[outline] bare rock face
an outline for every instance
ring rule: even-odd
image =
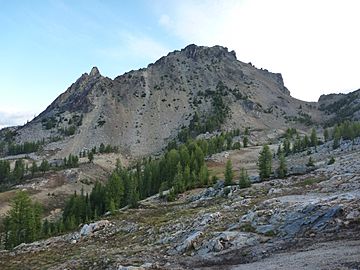
[[[100,73],[97,67],[93,67],[89,75],[93,77],[98,76],[100,76]]]
[[[284,85],[282,76],[237,60],[235,52],[221,46],[203,47],[192,44],[179,51],[171,52],[146,68],[128,72],[113,79],[102,76],[97,68],[93,67],[89,74],[85,73],[62,94],[42,113],[32,121],[17,130],[16,142],[40,140],[44,139],[48,142],[60,136],[61,140],[48,144],[45,149],[55,154],[54,158],[61,158],[71,153],[77,154],[81,151],[97,147],[102,143],[120,147],[120,153],[135,157],[158,153],[172,140],[176,138],[182,128],[188,127],[196,112],[204,119],[213,111],[213,96],[220,84],[222,88],[222,98],[229,107],[230,113],[221,129],[227,130],[248,127],[263,130],[282,128],[286,125],[288,117],[301,117],[300,113],[313,117],[318,111],[307,103],[292,98]]]

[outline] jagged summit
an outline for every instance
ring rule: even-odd
[[[199,57],[214,57],[219,58],[228,56],[229,57],[234,59],[232,60],[237,60],[235,51],[228,52],[228,48],[221,46],[217,45],[212,47],[200,46],[198,46],[194,44],[190,44],[180,51],[185,53],[187,57],[191,58],[196,59]]]
[[[180,50],[176,50],[170,53],[166,56],[161,57],[155,64],[161,64],[167,61],[173,57],[182,57],[196,61],[203,60],[207,60],[211,59],[213,61],[220,60],[226,58],[230,60],[237,60],[235,51],[228,51],[228,48],[218,45],[210,47],[204,46],[200,46],[193,44],[191,44]],[[153,64],[148,65],[152,66]]]
[[[97,67],[95,65],[91,70],[90,74],[88,75],[91,76],[97,76],[101,75]]]

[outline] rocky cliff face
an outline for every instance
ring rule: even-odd
[[[285,127],[289,121],[295,121],[305,115],[315,121],[317,120],[317,112],[314,105],[293,99],[284,85],[281,74],[272,73],[237,60],[235,52],[221,46],[207,47],[190,45],[180,51],[171,52],[146,68],[128,72],[113,79],[102,76],[95,66],[89,74],[85,73],[34,120],[18,130],[17,141],[31,141],[44,138],[51,141],[60,136],[62,140],[49,144],[48,149],[57,150],[57,156],[61,157],[97,146],[101,143],[119,146],[122,153],[136,157],[154,153],[161,151],[166,144],[177,136],[181,128],[188,127],[196,112],[204,119],[214,109],[212,96],[220,83],[222,87],[222,96],[224,103],[230,108],[230,113],[222,127],[224,129],[243,128],[249,126],[255,129],[267,130]]]

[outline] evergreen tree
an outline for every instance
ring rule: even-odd
[[[325,143],[326,142],[329,140],[329,132],[327,128],[325,128],[323,134]]]
[[[47,160],[43,160],[41,163],[39,168],[40,170],[43,174],[50,169],[50,166]]]
[[[285,155],[288,155],[289,154],[291,150],[290,149],[290,142],[288,138],[285,138],[285,139],[283,143],[283,147]]]
[[[277,152],[277,156],[281,156],[279,155],[283,154],[283,150],[281,144],[279,144],[278,147]]]
[[[39,170],[37,165],[35,161],[32,162],[31,172],[31,176],[33,179],[34,176],[38,171]]]
[[[233,183],[233,176],[232,163],[230,159],[228,159],[228,162],[227,160],[224,176],[225,174],[225,184],[226,186],[234,184]]]
[[[88,153],[88,157],[89,163],[92,163],[94,159],[94,155],[92,151]]]
[[[177,166],[177,172],[174,179],[174,190],[175,194],[181,193],[185,191],[185,185],[183,177],[183,171],[180,161]]]
[[[181,163],[182,167],[185,168],[187,164],[188,166],[190,163],[190,156],[189,151],[186,145],[181,145],[179,151]]]
[[[307,135],[305,135],[303,139],[303,144],[302,142],[303,148],[304,149],[305,149],[309,147],[311,143]]]
[[[42,232],[42,236],[46,238],[50,236],[51,234],[51,230],[50,225],[48,219],[45,219],[44,223],[43,221]]]
[[[340,143],[341,135],[339,127],[338,126],[334,129],[333,140],[333,149],[335,149],[339,147],[340,145]]]
[[[262,151],[260,153],[258,161],[259,171],[261,181],[262,180],[269,178],[271,174],[272,170],[272,154],[270,149],[268,145],[265,144],[263,147]]]
[[[240,172],[239,187],[242,188],[246,188],[251,186],[251,182],[247,172],[244,168],[241,168]]]
[[[106,199],[106,188],[99,182],[95,182],[95,184],[90,194],[90,199],[89,197],[90,203],[90,205],[95,217],[96,217],[105,213],[106,209],[105,201]]]
[[[249,141],[247,136],[244,136],[243,139],[243,146],[244,148],[248,147],[248,141]]]
[[[197,178],[199,178],[200,186],[207,186],[209,181],[209,177],[208,170],[206,164],[203,164],[200,169],[199,173],[199,177]]]
[[[294,145],[293,146],[292,152],[293,151],[295,153],[300,152],[302,148],[302,142],[300,136],[297,134]]]
[[[313,128],[311,134],[310,138],[311,146],[315,146],[315,148],[318,144],[318,140],[315,128]]]
[[[4,224],[5,232],[5,246],[7,249],[12,248],[23,242],[26,243],[33,241],[39,238],[41,231],[41,207],[37,204],[33,204],[30,199],[27,193],[23,191],[19,191],[14,198],[11,203],[11,208],[8,212],[5,218]]]
[[[109,210],[112,215],[114,215],[116,210],[116,208],[115,204],[114,199],[111,199],[109,205]]]
[[[189,165],[186,165],[184,171],[183,176],[185,188],[187,189],[191,188],[191,174]]]
[[[246,127],[244,133],[244,135],[250,135],[250,128],[248,127]]]
[[[12,173],[12,175],[15,181],[21,181],[23,178],[25,174],[25,165],[23,160],[21,159],[17,160],[16,160],[14,169]]]
[[[279,178],[284,178],[286,176],[287,172],[287,170],[286,161],[283,153],[281,153],[279,157],[279,161],[278,174]]]
[[[105,145],[102,143],[101,143],[99,148],[99,152],[102,153],[106,152],[105,151]]]
[[[227,150],[230,150],[232,147],[232,138],[229,134],[227,137],[226,135],[226,146]]]
[[[11,171],[10,170],[10,162],[7,160],[0,160],[0,184],[5,182],[9,180]]]
[[[129,179],[130,179],[130,185],[128,190],[128,194],[127,198],[128,198],[127,204],[132,208],[136,208],[138,206],[139,196],[137,179],[132,175],[131,175]]]
[[[108,210],[110,210],[110,205],[111,201],[113,201],[115,208],[120,208],[122,205],[124,197],[124,185],[123,181],[119,175],[115,172],[113,172],[109,179],[107,184],[106,187],[107,207]]]

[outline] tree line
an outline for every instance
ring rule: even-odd
[[[0,160],[0,190],[10,186],[24,182],[27,179],[31,179],[45,173],[50,170],[59,170],[67,168],[73,168],[78,167],[78,163],[79,159],[78,156],[70,154],[67,158],[64,158],[63,163],[58,165],[59,164],[52,165],[45,159],[41,161],[39,166],[36,161],[32,161],[31,166],[23,160],[25,159],[16,159],[14,167],[11,171],[10,160]]]
[[[12,155],[27,154],[39,151],[44,143],[44,141],[38,141],[34,142],[26,142],[18,144],[13,142],[7,142],[9,143],[2,142],[0,148],[0,152],[1,152],[6,155]]]
[[[206,156],[231,148],[233,137],[238,135],[240,131],[233,131],[215,136],[208,140],[189,140],[184,144],[168,149],[163,156],[157,159],[149,157],[138,161],[128,168],[123,168],[118,160],[115,169],[105,184],[96,182],[90,194],[84,194],[83,190],[80,194],[74,193],[65,204],[62,218],[54,223],[46,220],[37,227],[35,235],[28,238],[14,237],[7,238],[6,246],[10,248],[20,243],[19,241],[32,241],[41,237],[46,237],[76,228],[78,224],[93,220],[109,211],[112,212],[127,205],[134,207],[138,206],[138,201],[158,193],[166,200],[171,201],[175,199],[177,194],[193,188],[209,186],[216,181],[215,177],[210,177],[205,160]],[[69,155],[59,168],[77,166],[79,161],[77,156]],[[5,235],[16,235],[22,231],[10,226],[13,215],[9,212]],[[243,179],[241,186],[246,187],[251,185],[246,171],[242,171],[240,179]],[[40,169],[34,162],[28,171],[36,173]],[[51,168],[47,161],[43,161],[44,165],[40,166],[44,172]],[[30,214],[32,205],[31,201],[25,208]],[[28,219],[22,211],[23,218]],[[248,129],[244,134],[249,134]]]
[[[333,140],[333,149],[339,148],[341,139],[346,140],[353,140],[358,137],[360,136],[360,122],[354,121],[348,121],[348,120],[334,126],[332,129],[332,133],[327,129],[328,128],[324,129],[324,140],[326,141]]]

